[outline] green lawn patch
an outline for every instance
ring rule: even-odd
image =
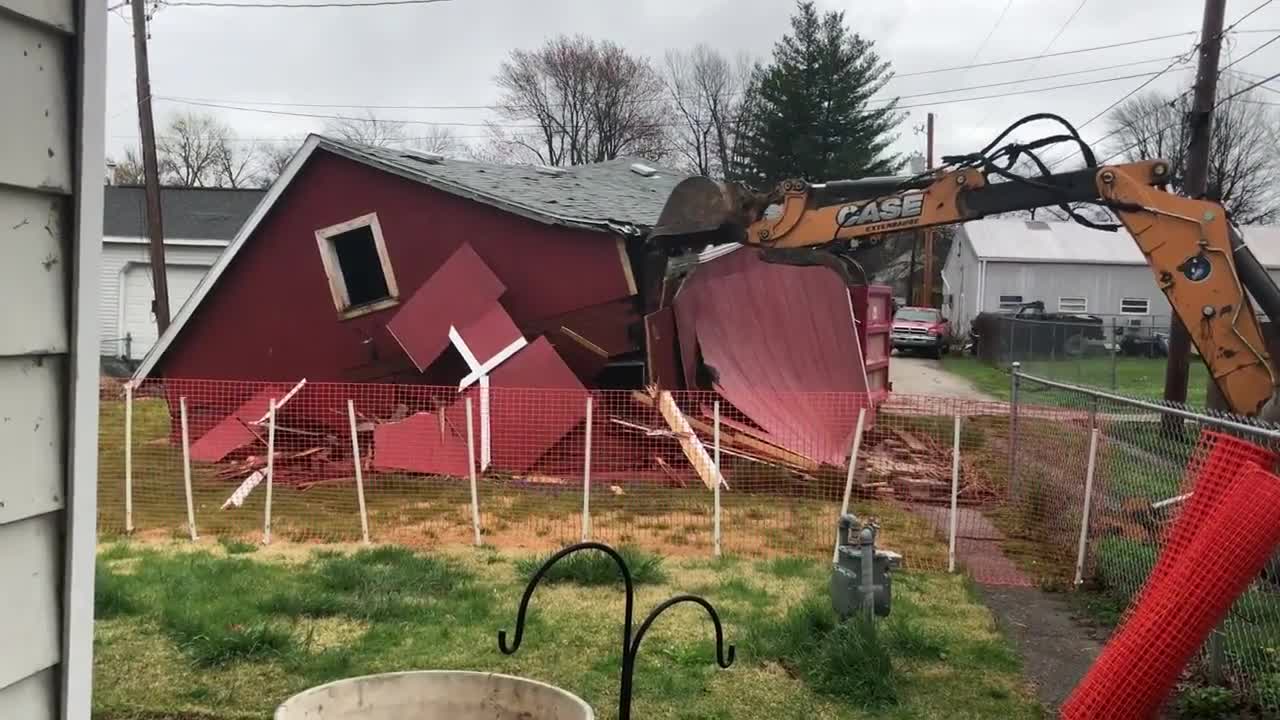
[[[566,582],[542,586],[533,597],[523,647],[510,657],[496,649],[497,629],[512,629],[528,562],[486,550],[427,556],[391,546],[348,552],[262,549],[246,556],[196,550],[176,544],[170,549],[105,547],[100,571],[95,661],[95,719],[116,720],[171,718],[218,720],[267,717],[278,702],[305,688],[343,677],[410,669],[469,669],[518,674],[559,685],[586,699],[604,720],[616,717],[622,594],[616,584],[590,585]],[[814,562],[810,574],[788,563],[666,559],[662,578],[637,588],[638,615],[674,594],[701,590],[722,614],[727,640],[737,646],[737,663],[727,671],[715,667],[711,628],[700,608],[682,605],[663,615],[646,637],[636,670],[635,716],[653,720],[812,718],[1038,718],[1041,714],[989,612],[968,596],[962,578],[906,572],[895,577],[895,616],[874,625],[837,624],[826,600],[826,575]]]
[[[1114,357],[1114,375],[1111,356],[1095,356],[1071,359],[1026,361],[1021,364],[1024,373],[1056,381],[1105,389],[1119,394],[1147,398],[1162,397],[1166,358],[1146,358]],[[1010,400],[1011,384],[1007,366],[992,366],[966,354],[944,357],[943,366],[947,371],[969,380],[977,389],[1003,400]],[[1026,401],[1032,404],[1078,406],[1084,401],[1075,395],[1024,382],[1022,389],[1027,392]],[[1188,382],[1188,398],[1193,405],[1203,404],[1209,380],[1208,372],[1203,363],[1193,357]]]
[[[579,551],[560,560],[543,575],[542,582],[554,584],[568,582],[586,586],[622,584],[623,576],[614,558],[600,551]],[[624,546],[616,549],[625,562],[634,585],[662,583],[666,580],[662,557],[632,546]],[[516,563],[517,570],[530,581],[551,555],[547,555],[521,558]]]

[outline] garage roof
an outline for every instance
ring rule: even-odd
[[[165,236],[170,239],[231,240],[265,194],[266,190],[248,189],[165,187],[161,189],[162,217]],[[142,186],[106,186],[104,200],[104,235],[110,237],[147,238],[146,204],[145,192]]]
[[[984,219],[968,222],[961,226],[961,231],[978,259],[999,262],[1081,264],[1146,265],[1143,255],[1130,235],[1124,229],[1114,233],[1090,229],[1073,222],[1051,222],[1004,219]],[[1242,230],[1246,242],[1266,268],[1280,269],[1280,226],[1245,226]]]

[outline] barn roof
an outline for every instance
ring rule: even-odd
[[[327,137],[318,137],[319,146],[334,153],[387,170],[447,192],[549,223],[635,234],[654,225],[670,192],[686,174],[659,167],[648,161],[625,158],[587,165],[559,168],[529,165],[502,164],[445,158],[418,151],[365,146]]]
[[[1125,231],[1109,232],[1091,229],[1072,222],[1051,222],[1002,219],[983,219],[962,224],[960,231],[979,260],[1002,262],[1112,265],[1146,265],[1145,259],[1130,235]],[[1280,268],[1280,226],[1246,226],[1241,229],[1246,242],[1266,268]]]
[[[231,240],[265,194],[266,190],[246,189],[163,187],[161,193],[163,227],[166,237],[172,239]],[[146,204],[144,187],[140,186],[105,186],[103,234],[108,237],[143,238],[147,236]]]
[[[642,161],[622,159],[590,165],[565,168],[517,166],[448,159],[428,153],[371,147],[311,134],[238,229],[228,245],[142,361],[133,376],[135,382],[146,378],[253,232],[316,149],[330,152],[463,197],[541,222],[612,233],[639,234],[656,223],[667,196],[684,175]]]

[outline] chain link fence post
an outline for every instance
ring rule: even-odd
[[[1119,335],[1117,331],[1117,326],[1116,317],[1111,317],[1111,341],[1110,386],[1112,390],[1116,390],[1118,386],[1118,366],[1119,352],[1118,341]]]
[[[1010,415],[1008,479],[1008,488],[1009,496],[1012,497],[1016,488],[1017,452],[1018,430],[1019,391],[1021,362],[1013,361],[1011,368]]]

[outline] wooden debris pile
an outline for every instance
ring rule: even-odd
[[[950,443],[944,444],[927,435],[894,428],[876,428],[867,435],[859,458],[854,487],[855,493],[864,497],[881,497],[922,504],[950,504],[952,449]],[[980,505],[998,496],[990,482],[975,461],[962,453],[958,499],[960,505]]]

